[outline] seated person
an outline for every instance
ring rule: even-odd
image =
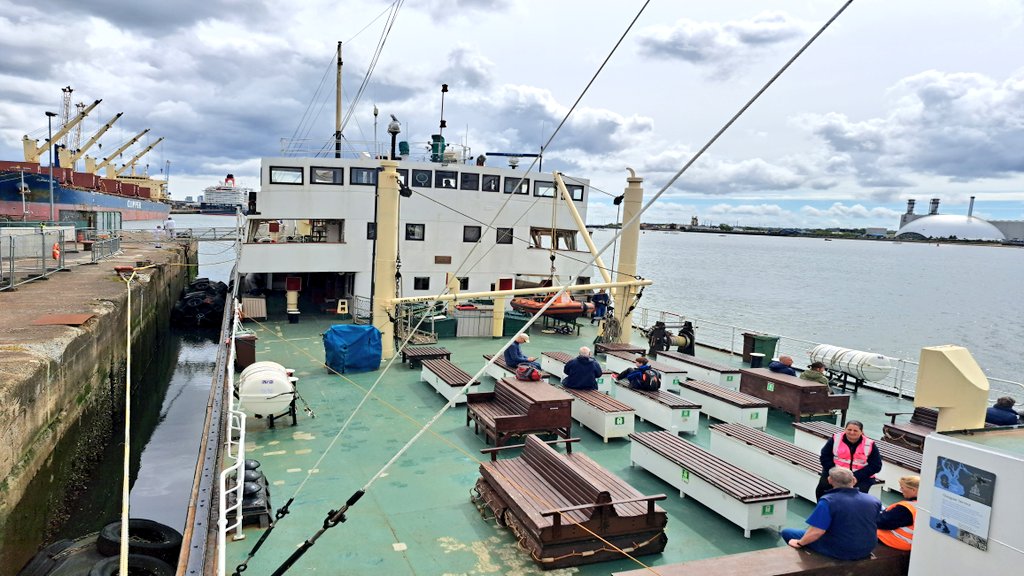
[[[799,378],[805,380],[818,382],[827,386],[830,385],[829,379],[825,373],[825,365],[820,362],[813,362],[808,369],[800,373]]]
[[[918,476],[904,476],[899,479],[900,490],[904,497],[903,501],[892,504],[881,513],[877,521],[877,539],[887,546],[901,550],[911,550],[916,518],[916,504],[920,479]]]
[[[828,480],[833,489],[824,494],[807,520],[809,527],[805,530],[785,528],[779,532],[783,541],[793,548],[807,548],[824,555],[841,560],[858,560],[869,557],[877,544],[877,533],[876,522],[882,507],[878,499],[855,488],[856,479],[850,469],[835,467],[829,471]]]
[[[996,400],[995,405],[987,409],[985,418],[985,422],[993,425],[1004,426],[1017,425],[1019,417],[1017,412],[1012,409],[1015,404],[1015,399],[1011,397],[1002,397]]]
[[[602,375],[603,371],[599,363],[591,355],[591,351],[589,347],[584,346],[579,349],[579,355],[565,364],[564,369],[565,378],[562,381],[562,385],[566,388],[582,390],[595,390],[598,388],[597,379]]]
[[[536,357],[529,357],[524,354],[521,349],[521,344],[525,343],[529,343],[529,336],[524,333],[518,335],[510,346],[504,351],[504,361],[513,371],[520,364],[528,364],[539,370],[541,369],[540,364],[536,361]]]
[[[634,361],[634,366],[625,369],[616,375],[616,380],[624,380],[628,382],[630,388],[644,390],[644,373],[652,368],[649,364],[648,358],[639,355]]]
[[[773,372],[785,374],[792,376],[797,376],[796,371],[791,367],[793,362],[792,358],[784,355],[779,357],[778,361],[773,361],[768,365],[768,369]]]

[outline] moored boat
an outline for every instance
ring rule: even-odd
[[[571,322],[578,318],[588,316],[593,313],[595,307],[593,303],[575,300],[570,294],[564,293],[558,296],[540,297],[527,297],[513,298],[510,303],[512,309],[531,316],[541,310],[548,301],[554,298],[554,302],[543,311],[541,315]]]

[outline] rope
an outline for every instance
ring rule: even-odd
[[[131,282],[135,277],[137,269],[133,269],[131,275],[126,278],[122,273],[121,278],[125,281],[127,294],[126,335],[126,372],[125,395],[124,438],[122,485],[119,564],[120,574],[128,574],[130,499],[130,471],[131,391],[131,342],[132,330],[131,319],[132,315]]]

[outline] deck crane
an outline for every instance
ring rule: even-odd
[[[131,176],[135,176],[134,169],[135,163],[143,156],[159,144],[165,137],[161,137],[159,138],[137,154],[120,168],[114,170],[112,166],[108,166],[108,178],[120,177],[128,168],[132,168]]]
[[[131,139],[98,164],[90,157],[86,157],[86,173],[98,174],[101,169],[110,165],[110,164],[118,155],[136,142],[150,130],[147,128]]]
[[[69,132],[91,112],[103,100],[97,99],[90,105],[83,109],[80,113],[70,120],[54,133],[51,139],[41,146],[38,145],[38,140],[30,138],[27,134],[23,138],[23,144],[25,161],[31,163],[38,163],[42,154],[51,143],[59,140]]]
[[[79,160],[92,145],[96,143],[101,136],[123,115],[123,112],[119,112],[102,127],[80,148],[71,151],[63,148],[59,150],[58,157],[60,166],[68,168],[74,168],[75,163]],[[88,165],[89,159],[86,160]]]

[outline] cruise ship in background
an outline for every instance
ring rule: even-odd
[[[224,180],[216,185],[205,188],[200,205],[200,213],[205,214],[219,214],[234,215],[239,208],[244,215],[248,213],[247,207],[251,197],[254,201],[255,189],[237,186],[233,174],[227,174]]]

